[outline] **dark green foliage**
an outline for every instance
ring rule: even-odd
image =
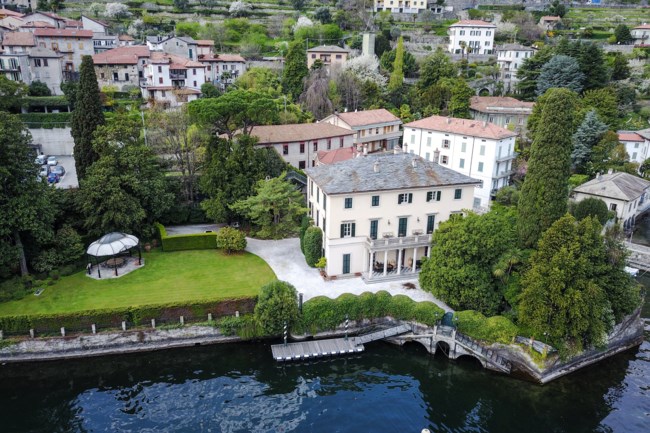
[[[85,249],[80,235],[71,226],[65,225],[57,231],[50,248],[43,248],[37,256],[32,261],[33,268],[38,272],[48,272],[67,264],[73,263],[82,257],[85,253]]]
[[[164,173],[160,170],[159,161],[151,149],[143,144],[140,122],[124,115],[118,115],[114,122],[98,128],[94,136],[94,148],[99,158],[87,171],[87,176],[80,181],[81,196],[80,206],[85,216],[85,227],[89,234],[99,236],[112,231],[131,233],[147,238],[153,235],[153,225],[172,204],[173,195],[168,192]]]
[[[595,110],[598,115],[599,119],[603,121],[611,129],[616,129],[619,123],[618,116],[619,115],[617,94],[615,89],[611,87],[607,87],[585,91],[583,97],[583,106],[588,109],[590,108]]]
[[[501,280],[493,274],[493,269],[503,255],[515,249],[517,241],[515,226],[515,210],[501,208],[480,216],[472,213],[463,218],[456,217],[440,224],[433,236],[430,258],[424,262],[419,278],[422,289],[432,293],[455,309],[473,309],[489,314],[495,314],[502,307],[503,297]]]
[[[221,90],[211,83],[205,83],[201,85],[201,89],[202,97],[207,98],[216,98],[220,96],[221,96]]]
[[[591,160],[592,148],[599,142],[603,135],[608,129],[607,125],[601,121],[595,111],[593,110],[588,112],[579,128],[572,137],[574,148],[571,154],[572,163],[578,173],[585,173],[587,163]]]
[[[216,240],[217,248],[225,250],[227,254],[231,254],[233,252],[238,252],[243,251],[246,247],[247,241],[243,232],[234,228],[228,227],[223,227],[216,233]]]
[[[99,157],[92,143],[94,133],[97,128],[105,123],[99,89],[93,63],[92,56],[83,56],[80,68],[80,78],[75,107],[71,120],[71,133],[75,143],[74,150],[75,163],[78,179],[83,180],[89,168]]]
[[[0,75],[0,111],[9,111],[10,109],[20,107],[21,99],[27,92],[27,86],[23,83],[10,80],[3,75]]]
[[[15,277],[10,279],[0,282],[0,302],[7,302],[13,300],[18,300],[23,298],[28,295],[32,294],[35,290],[32,288],[31,279],[27,285],[23,278]]]
[[[160,224],[156,224],[159,233],[159,237],[161,241],[162,249],[167,252],[186,250],[211,249],[217,249],[217,244],[216,240],[217,234],[215,233],[205,233],[168,236],[164,227]]]
[[[548,62],[542,66],[537,82],[537,95],[541,95],[551,88],[566,88],[580,94],[583,88],[583,82],[585,78],[584,74],[580,71],[580,66],[577,60],[571,57],[563,55],[556,55]]]
[[[461,311],[456,314],[458,318],[457,326],[459,331],[476,339],[491,342],[496,342],[504,344],[511,344],[518,333],[518,328],[508,318],[501,316],[495,316],[487,318],[482,313],[475,311],[469,310],[467,311]]]
[[[403,70],[404,76],[408,77],[412,77],[416,75],[418,71],[418,65],[414,56],[408,51],[404,51],[403,66]],[[393,64],[395,61],[396,51],[394,48],[393,50],[387,51],[381,56],[380,62],[381,68],[389,72],[393,72]]]
[[[317,227],[313,226],[307,229],[304,236],[304,251],[305,259],[307,263],[310,267],[314,267],[316,263],[322,255],[322,242],[323,234],[321,229]]]
[[[518,228],[521,247],[529,248],[534,247],[543,232],[565,213],[567,209],[568,181],[571,163],[573,117],[577,95],[567,89],[551,89],[548,94],[531,148],[528,169],[522,188],[518,206]]]
[[[307,55],[305,49],[305,45],[303,41],[299,40],[291,44],[285,58],[285,64],[282,79],[282,87],[285,94],[290,96],[294,101],[302,93],[304,81],[309,74],[307,66]]]
[[[515,186],[507,186],[498,190],[496,194],[495,201],[500,204],[506,206],[517,206],[519,200],[520,192]]]
[[[299,233],[300,244],[301,250],[304,255],[304,237],[307,230],[311,225],[312,224],[311,220],[307,215],[303,215],[300,226]]]
[[[420,91],[424,91],[436,83],[443,78],[454,78],[458,76],[458,72],[457,68],[446,53],[439,48],[436,52],[425,58],[420,68],[420,78],[417,83],[417,86]]]
[[[558,17],[562,18],[566,15],[567,11],[567,7],[562,3],[558,0],[554,0],[552,4],[549,7],[549,15],[556,16],[560,16]]]
[[[630,69],[627,58],[623,54],[619,52],[612,53],[611,62],[611,79],[615,81],[620,80],[624,80],[630,77]]]
[[[278,177],[286,168],[286,164],[273,149],[259,148],[254,147],[256,140],[247,135],[239,135],[232,142],[212,136],[206,150],[205,161],[200,182],[201,191],[209,197],[200,204],[210,219],[217,222],[230,222],[237,216],[229,207],[239,200],[246,199],[254,193],[256,182],[267,177]]]
[[[542,68],[554,55],[552,47],[548,46],[544,46],[531,57],[525,60],[522,65],[517,71],[517,76],[518,80],[517,86],[517,90],[522,100],[531,101],[535,99],[537,95],[538,78]]]
[[[380,59],[384,52],[391,50],[390,41],[390,37],[388,37],[383,33],[378,33],[375,38],[375,55]]]
[[[580,48],[580,53],[577,59],[580,65],[580,69],[584,75],[584,79],[582,87],[584,91],[601,88],[607,86],[609,79],[609,72],[605,60],[602,48],[594,43],[584,43]]]
[[[51,96],[51,91],[46,84],[37,80],[32,82],[29,86],[28,91],[29,96]]]
[[[523,291],[519,308],[519,317],[522,323],[538,334],[547,333],[552,344],[560,349],[564,355],[602,344],[605,340],[605,333],[625,314],[629,313],[639,302],[637,285],[623,270],[625,258],[624,247],[615,235],[604,242],[601,234],[602,226],[595,219],[588,217],[578,222],[571,216],[567,214],[555,222],[543,235],[531,260],[531,267],[522,280]]]
[[[186,322],[202,322],[207,320],[209,312],[215,319],[225,316],[233,316],[237,310],[242,314],[252,313],[256,298],[240,298],[239,299],[212,301],[208,300],[187,304],[162,304],[154,306],[138,306],[116,309],[89,310],[70,313],[31,315],[27,316],[23,315],[6,316],[0,317],[0,327],[6,334],[15,335],[27,335],[30,329],[35,329],[36,333],[59,332],[60,327],[65,327],[68,332],[90,332],[92,324],[97,324],[98,330],[107,329],[121,329],[121,322],[125,321],[129,327],[140,326],[151,326],[151,319],[156,319],[157,324],[170,323],[179,323],[179,318],[182,314]]]
[[[633,39],[629,27],[624,24],[619,24],[615,29],[614,34],[617,43],[622,44],[627,44],[634,40]]]
[[[587,217],[593,217],[603,226],[610,218],[609,211],[607,205],[603,200],[596,198],[586,198],[577,203],[574,208],[572,214],[578,221],[580,221]]]
[[[332,17],[329,8],[325,6],[324,6],[317,8],[314,12],[314,18],[321,22],[323,24],[328,24],[332,22]]]
[[[266,333],[270,335],[281,335],[285,322],[289,330],[299,319],[300,313],[298,309],[297,292],[294,286],[286,282],[277,280],[262,287],[258,302],[255,308],[255,316]]]

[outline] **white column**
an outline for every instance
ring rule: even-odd
[[[371,279],[373,274],[374,264],[374,252],[371,251],[370,253],[370,257],[368,271],[368,279]]]
[[[397,274],[399,275],[401,274],[402,260],[402,250],[400,249],[398,249],[398,257],[397,270]]]
[[[414,247],[413,255],[413,259],[412,272],[415,273],[416,271],[417,252],[418,247]]]
[[[385,250],[384,253],[384,261],[383,276],[386,276],[387,272],[387,256],[388,250]]]

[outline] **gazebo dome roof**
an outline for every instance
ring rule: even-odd
[[[87,254],[95,257],[110,256],[115,255],[128,250],[138,245],[139,243],[139,239],[132,235],[119,232],[113,232],[105,235],[98,240],[90,244],[87,250]]]

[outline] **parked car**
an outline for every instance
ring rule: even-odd
[[[54,166],[58,164],[58,160],[57,160],[56,156],[49,156],[47,159],[47,165],[52,166]]]
[[[39,175],[44,178],[48,176],[49,172],[48,170],[48,166],[44,165],[43,165],[40,170]]]
[[[45,165],[47,162],[48,157],[46,155],[42,154],[40,155],[38,155],[35,160],[35,163],[39,165]]]
[[[59,165],[55,165],[50,167],[50,172],[52,173],[56,173],[59,177],[63,177],[63,174],[64,176],[66,171],[65,171],[64,167]]]
[[[53,172],[50,172],[47,177],[47,181],[51,184],[58,183],[60,179],[59,175]]]

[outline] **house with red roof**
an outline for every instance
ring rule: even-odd
[[[474,195],[473,208],[487,207],[496,191],[508,185],[513,171],[512,164],[517,155],[514,150],[516,133],[492,123],[484,121],[437,116],[433,116],[405,124],[404,131],[403,148],[405,152],[412,153],[463,174],[482,181],[482,187],[477,189]]]
[[[321,120],[322,123],[328,123],[354,131],[354,143],[358,150],[365,153],[370,153],[383,150],[392,150],[398,145],[402,135],[400,129],[402,122],[399,118],[385,109],[370,110],[339,113],[335,113]]]
[[[246,72],[247,68],[246,60],[238,54],[199,54],[198,61],[206,66],[206,76],[209,82],[224,88],[233,83],[235,80]]]
[[[497,25],[479,20],[461,20],[449,26],[448,33],[449,37],[448,52],[455,54],[464,54],[468,53],[483,54],[492,54],[494,51],[494,38]]]
[[[630,32],[632,37],[634,41],[634,46],[649,46],[650,44],[649,40],[650,36],[650,24],[643,24],[632,28]]]
[[[91,56],[95,53],[92,41],[93,33],[88,30],[57,28],[37,28],[33,33],[38,47],[49,49],[59,54],[63,55],[63,63],[64,75],[71,75],[78,71],[81,64],[82,56],[87,55]]]
[[[152,52],[144,67],[144,80],[141,85],[143,96],[151,103],[159,103],[169,106],[177,106],[196,99],[201,95],[200,86],[206,82],[205,65],[181,56],[160,52]]]
[[[123,91],[125,86],[138,86],[145,81],[144,76],[144,69],[150,57],[150,50],[145,46],[125,46],[112,49],[93,55],[93,61],[99,87],[102,88],[108,85],[116,85],[120,91]]]

